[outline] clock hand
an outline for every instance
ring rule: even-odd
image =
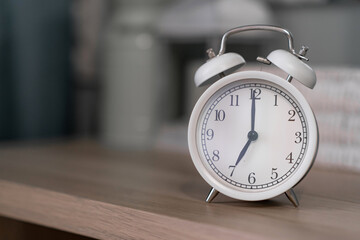
[[[252,140],[250,138],[246,143],[242,150],[241,151],[239,155],[235,164],[235,168],[241,160],[245,154]]]
[[[245,154],[251,142],[256,140],[258,137],[258,135],[256,131],[254,130],[255,126],[255,91],[253,91],[252,101],[251,112],[251,129],[249,133],[248,134],[248,140],[243,148],[240,153],[234,166],[235,168],[241,160]]]
[[[255,123],[255,91],[254,89],[252,99],[251,114],[251,131],[254,131]]]

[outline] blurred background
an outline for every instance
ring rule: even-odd
[[[222,34],[233,27],[250,24],[270,24],[285,27],[293,33],[297,51],[302,44],[309,46],[309,63],[317,71],[318,83],[314,90],[310,91],[299,86],[309,100],[319,121],[321,140],[318,161],[321,163],[360,169],[360,162],[355,159],[359,156],[360,130],[360,49],[357,44],[360,40],[360,1],[320,0],[181,0],[114,0],[110,1],[84,0],[41,1],[1,0],[0,8],[0,141],[43,140],[77,138],[95,138],[105,145],[120,149],[142,150],[155,149],[187,153],[187,122],[194,104],[205,88],[196,89],[193,80],[194,71],[206,60],[205,50],[212,46],[217,53]],[[258,55],[266,57],[273,49],[287,48],[287,40],[278,34],[260,33],[242,34],[229,40],[228,50],[240,53],[251,66]]]

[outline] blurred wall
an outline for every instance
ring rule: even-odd
[[[289,29],[294,34],[296,50],[298,49],[302,43],[310,47],[309,56],[311,64],[320,65],[337,65],[360,66],[360,61],[359,57],[360,51],[358,44],[360,41],[360,30],[359,26],[360,18],[360,4],[356,3],[349,3],[345,2],[339,2],[335,4],[308,5],[295,7],[289,6],[282,6],[274,7],[273,10],[279,25]]]
[[[70,57],[71,36],[69,10],[70,1],[66,0],[62,1],[51,0],[47,1],[36,0],[32,1],[10,0],[2,0],[0,4],[0,132],[0,139],[22,139],[61,136],[69,132],[71,110],[70,99],[71,76]]]
[[[0,4],[0,139],[23,139],[64,136],[74,133],[81,136],[93,136],[98,130],[98,119],[102,119],[101,135],[109,135],[120,136],[114,129],[122,129],[124,141],[128,142],[130,138],[125,136],[141,132],[151,141],[156,133],[160,120],[173,121],[186,119],[199,92],[188,101],[193,88],[192,81],[193,72],[205,59],[205,48],[212,47],[217,48],[223,30],[237,25],[250,24],[255,21],[236,13],[241,10],[251,16],[262,15],[249,10],[249,3],[264,12],[269,19],[263,18],[259,20],[286,27],[294,34],[296,50],[304,43],[310,47],[309,55],[311,65],[352,66],[358,67],[360,63],[358,57],[360,50],[356,44],[360,39],[358,28],[360,4],[354,2],[328,1],[308,2],[305,6],[302,2],[288,3],[291,1],[248,1],[167,1],[163,0],[113,1],[80,0],[72,1],[46,1],[2,0]],[[278,48],[286,48],[286,39],[273,33],[270,38],[260,37],[245,39],[235,38],[229,42],[229,50],[239,52],[245,56],[247,61],[254,61],[257,55],[265,56],[272,50]],[[202,18],[203,22],[197,23],[198,16],[207,16],[210,20]],[[203,23],[210,23],[205,30]],[[178,14],[175,19],[172,14]]]

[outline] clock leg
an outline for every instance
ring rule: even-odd
[[[208,203],[209,203],[217,196],[219,192],[214,188],[211,188],[211,189],[205,201]]]
[[[290,190],[289,188],[289,190],[285,192],[285,194],[289,200],[294,206],[294,207],[298,207],[299,206],[299,202],[293,189],[292,187]]]

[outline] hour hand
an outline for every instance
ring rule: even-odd
[[[257,132],[255,131],[250,131],[248,134],[248,140],[245,145],[241,151],[235,164],[236,167],[237,165],[241,160],[245,154],[248,149],[249,146],[251,142],[257,140],[258,136]]]
[[[252,140],[250,138],[246,143],[242,150],[241,151],[239,155],[235,164],[236,167],[238,164],[241,160],[245,154]]]

